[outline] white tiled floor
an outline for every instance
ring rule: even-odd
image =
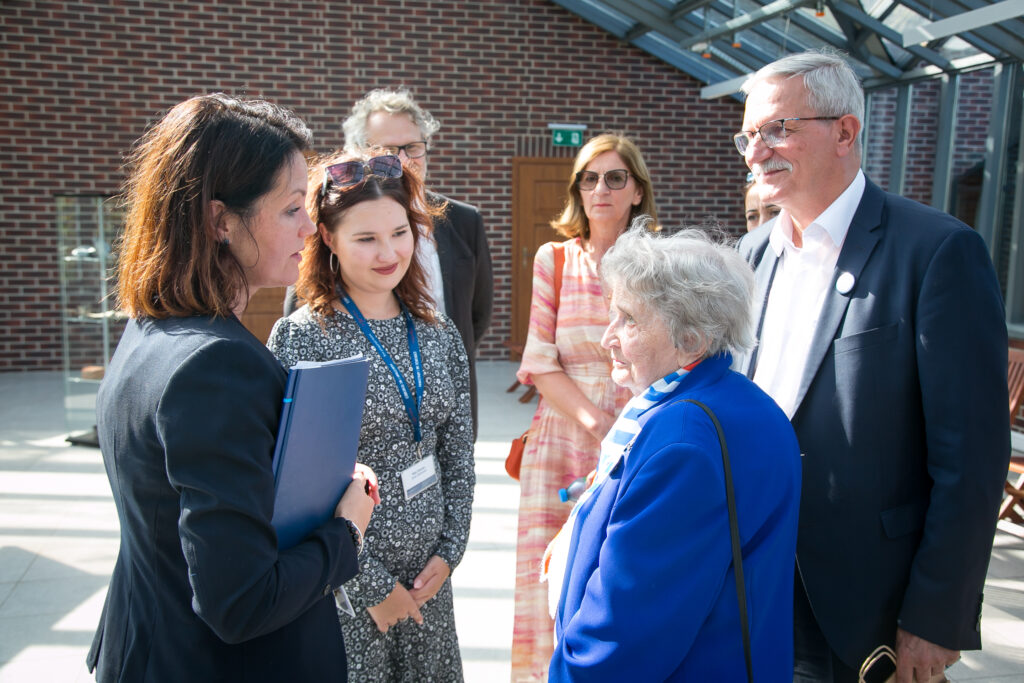
[[[118,525],[98,450],[66,445],[62,408],[63,392],[59,373],[0,373],[0,683],[21,682],[75,683],[92,680],[83,665],[118,548]],[[512,629],[515,541],[518,486],[504,473],[503,464],[509,441],[527,427],[534,405],[517,403],[518,394],[504,392],[513,379],[514,365],[502,362],[482,362],[478,366],[481,389],[481,428],[476,453],[477,484],[472,528],[466,556],[453,576],[458,627],[467,682],[508,681]],[[1024,681],[1024,539],[999,530],[992,555],[983,616],[984,651],[965,653],[962,661],[948,673],[953,681]]]

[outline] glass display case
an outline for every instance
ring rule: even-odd
[[[56,199],[58,234],[58,253],[62,322],[63,369],[65,394],[65,416],[70,442],[95,445],[95,395],[111,356],[124,328],[126,316],[116,309],[114,290],[115,262],[114,245],[123,228],[123,212],[114,199],[104,195],[58,195]]]

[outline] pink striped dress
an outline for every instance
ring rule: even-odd
[[[531,424],[531,433],[522,458],[518,530],[514,633],[512,651],[512,682],[545,680],[553,646],[553,623],[548,613],[547,585],[539,582],[539,572],[544,549],[566,520],[571,506],[560,502],[557,491],[595,468],[601,445],[587,431],[559,413],[541,398]],[[532,375],[563,370],[597,407],[615,415],[631,397],[630,391],[614,384],[610,378],[611,365],[608,353],[599,343],[609,320],[607,302],[603,294],[596,266],[586,254],[579,237],[565,242],[565,258],[556,326],[553,296],[553,242],[541,246],[535,258],[529,333],[517,378],[524,384],[532,384]]]

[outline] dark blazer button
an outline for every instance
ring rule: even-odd
[[[332,592],[332,588],[330,584],[326,584],[322,592],[322,596],[325,597],[331,594]]]

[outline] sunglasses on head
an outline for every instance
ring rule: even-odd
[[[347,161],[325,167],[321,194],[325,193],[329,184],[332,183],[340,187],[352,186],[361,182],[369,175],[374,175],[386,179],[402,177],[403,173],[402,165],[398,156],[389,154],[370,158],[365,161],[359,160]]]

